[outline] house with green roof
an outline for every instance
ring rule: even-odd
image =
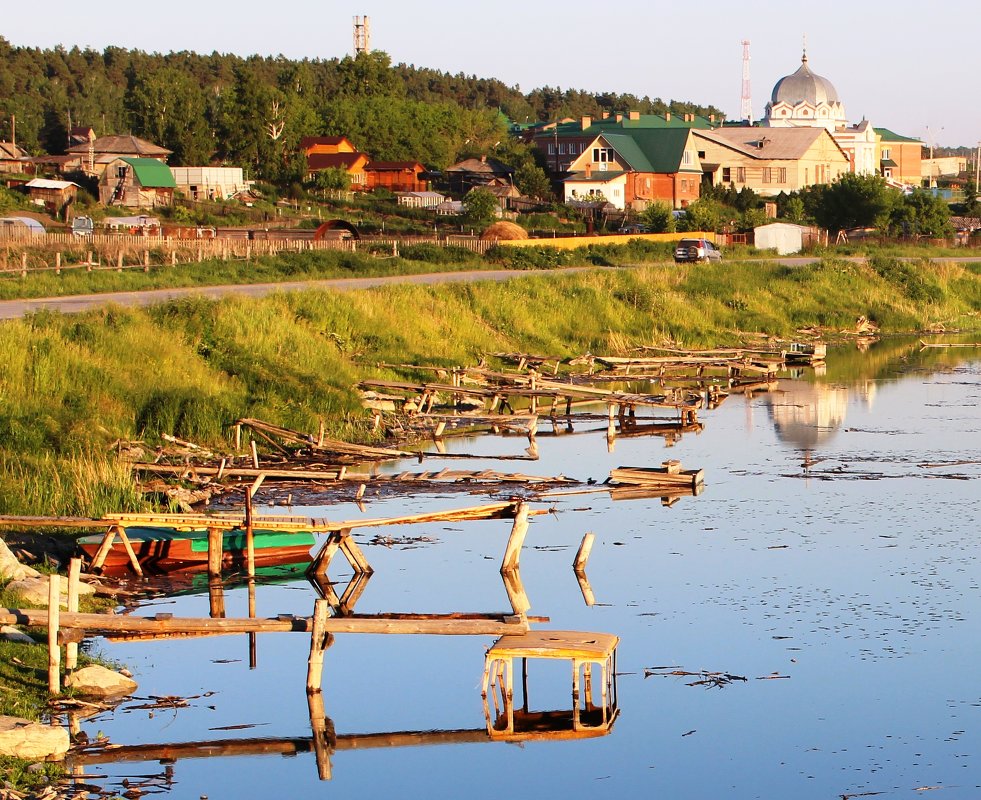
[[[609,133],[613,134],[652,130],[675,130],[710,129],[722,126],[722,119],[711,115],[706,117],[692,114],[643,114],[633,111],[625,114],[606,114],[600,119],[584,116],[577,120],[567,119],[550,123],[542,123],[525,132],[524,138],[533,144],[543,155],[548,170],[555,176],[565,173],[598,135]]]
[[[150,208],[173,205],[174,191],[177,185],[171,169],[164,163],[153,158],[131,157],[119,157],[107,164],[99,182],[99,199],[102,204],[108,206],[121,206],[131,208]]]
[[[875,132],[879,156],[880,174],[889,181],[900,184],[919,186],[922,181],[922,153],[924,145],[922,141],[901,135],[885,128],[875,127]]]
[[[680,209],[699,198],[702,175],[702,169],[692,127],[630,128],[617,127],[595,137],[571,162],[568,175],[563,181],[565,202],[602,197],[621,210],[630,209],[641,210],[653,202],[666,202],[671,208]]]

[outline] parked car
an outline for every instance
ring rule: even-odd
[[[73,235],[77,237],[88,237],[93,235],[94,229],[94,224],[92,218],[85,216],[74,217],[72,222],[72,226],[71,230]]]
[[[691,262],[718,262],[722,260],[722,255],[718,248],[710,241],[706,239],[683,239],[678,242],[674,252],[674,259],[676,263]]]

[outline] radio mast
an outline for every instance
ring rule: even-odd
[[[370,24],[368,16],[354,16],[354,29],[353,33],[354,51],[355,58],[359,53],[366,53],[370,51]]]
[[[742,40],[743,50],[742,85],[740,115],[742,120],[752,122],[753,115],[753,111],[751,95],[750,70],[750,40]]]

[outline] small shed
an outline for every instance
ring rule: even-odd
[[[117,205],[135,208],[149,208],[172,205],[174,191],[177,185],[170,169],[165,163],[152,158],[139,158],[124,157],[114,159],[107,167],[99,181],[99,197],[101,203],[108,206]]]
[[[77,196],[78,184],[70,181],[48,179],[44,178],[35,178],[24,185],[31,202],[42,207],[48,212],[56,216],[61,216],[68,205],[72,204]]]
[[[762,250],[775,249],[778,255],[788,255],[798,253],[802,250],[806,240],[810,238],[811,229],[805,226],[789,223],[772,223],[754,228],[755,247]]]

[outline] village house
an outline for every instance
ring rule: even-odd
[[[368,156],[358,151],[352,142],[345,136],[335,136],[321,137],[310,136],[301,138],[299,148],[306,158],[307,166],[306,179],[311,180],[316,173],[329,169],[341,169],[348,175],[352,188],[361,189],[366,187],[366,176],[365,169],[369,162]]]
[[[879,151],[880,174],[890,182],[895,184],[919,186],[922,179],[922,161],[923,141],[903,136],[885,128],[875,128]]]
[[[691,127],[622,130],[597,136],[570,165],[570,174],[563,182],[565,200],[589,200],[601,196],[618,209],[642,209],[657,201],[664,202],[674,209],[681,209],[700,197],[702,167]]]
[[[28,153],[22,148],[13,142],[0,141],[0,173],[17,174],[32,171]]]
[[[644,130],[685,129],[710,129],[721,125],[721,119],[717,120],[714,115],[702,116],[691,114],[673,115],[669,113],[662,115],[646,115],[633,110],[626,114],[605,114],[599,120],[586,115],[577,120],[568,119],[537,126],[525,136],[543,155],[546,168],[554,177],[572,170],[572,165],[591,145],[597,136],[604,134],[623,134]]]
[[[514,169],[499,160],[485,156],[478,158],[469,158],[450,166],[444,170],[444,179],[450,191],[459,195],[464,195],[474,188],[480,187],[500,186],[513,183]]]
[[[366,188],[372,190],[379,188],[394,192],[425,192],[428,188],[428,183],[422,176],[426,171],[424,166],[416,161],[370,161],[364,169]]]
[[[68,155],[80,158],[81,170],[88,175],[101,177],[109,165],[121,158],[134,158],[154,160],[165,165],[172,151],[132,135],[117,136],[113,135],[94,138],[68,148]],[[90,129],[90,135],[94,136]]]
[[[693,131],[702,167],[710,184],[731,187],[737,190],[749,188],[763,196],[774,196],[802,189],[815,184],[828,184],[850,170],[849,158],[825,126],[784,128],[736,127],[708,131],[700,130]]]
[[[149,208],[172,205],[176,183],[173,174],[168,166],[157,159],[124,157],[118,158],[106,165],[99,182],[99,199],[102,204],[108,206],[122,206],[134,208]]]

